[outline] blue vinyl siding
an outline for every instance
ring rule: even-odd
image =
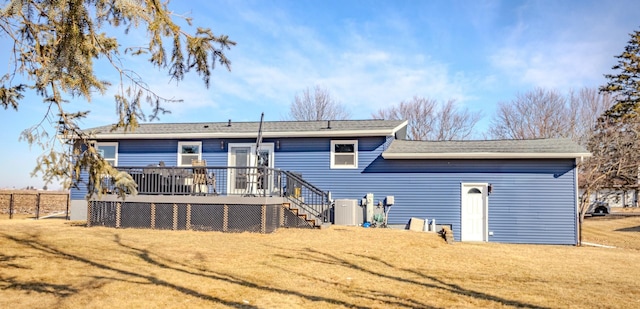
[[[493,232],[488,241],[514,243],[576,244],[576,194],[574,159],[484,160],[384,160],[381,156],[393,137],[343,137],[338,138],[288,138],[264,139],[265,144],[279,142],[280,147],[275,149],[273,161],[276,168],[301,173],[304,179],[325,191],[331,191],[333,199],[361,199],[367,193],[374,193],[375,203],[390,195],[395,197],[395,204],[390,208],[388,224],[407,224],[412,217],[435,219],[438,224],[451,224],[457,241],[460,235],[461,201],[461,183],[491,183],[494,191],[488,198],[488,231]],[[119,166],[144,166],[164,161],[167,166],[176,166],[178,140],[126,140],[119,143]],[[330,169],[330,150],[331,140],[358,140],[358,169]],[[254,139],[211,139],[202,141],[204,158],[210,166],[227,166],[228,143],[255,143]],[[72,190],[73,199],[84,198],[83,190]],[[224,149],[220,148],[224,140]]]
[[[79,183],[79,188],[71,188],[70,191],[70,196],[71,200],[82,200],[86,198],[86,196],[87,190],[85,185],[81,183],[80,185]],[[86,173],[85,172],[82,179],[86,179]]]
[[[124,140],[119,143],[119,166],[145,166],[151,164],[157,164],[162,161],[168,166],[177,166],[178,154],[178,142],[193,140],[159,140],[155,141],[149,140]],[[227,166],[227,148],[221,149],[220,144],[220,140],[216,139],[202,140],[202,159],[206,160],[208,165],[213,166]]]
[[[374,193],[375,202],[382,201],[388,195],[395,196],[395,205],[391,207],[388,224],[407,224],[412,217],[435,219],[438,224],[452,224],[455,237],[459,240],[461,211],[461,183],[491,183],[494,191],[489,197],[488,214],[488,228],[493,234],[488,241],[519,243],[575,244],[576,224],[575,172],[573,159],[551,160],[385,160],[380,156],[386,146],[384,138],[359,138],[359,160],[358,169],[330,169],[329,147],[331,139],[286,139],[281,142],[281,149],[276,154],[276,166],[282,169],[295,171],[302,174],[305,179],[324,190],[331,191],[334,199],[361,199],[367,193]]]

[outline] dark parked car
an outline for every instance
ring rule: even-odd
[[[610,207],[608,203],[607,202],[599,201],[595,201],[590,205],[588,211],[587,209],[587,214],[596,215],[603,215],[610,214]]]

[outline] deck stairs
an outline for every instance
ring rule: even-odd
[[[319,189],[298,175],[289,172],[285,172],[289,191],[285,196],[288,202],[283,203],[283,208],[292,215],[299,217],[299,222],[302,222],[312,228],[325,228],[331,225],[331,207],[330,194]]]
[[[283,208],[290,214],[299,218],[298,227],[306,227],[307,224],[311,228],[316,228],[320,229],[329,227],[332,224],[329,222],[323,222],[323,219],[311,213],[299,204],[295,203],[284,203]],[[303,221],[305,223],[299,223]]]

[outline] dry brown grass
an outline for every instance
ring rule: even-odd
[[[396,230],[335,227],[324,230],[282,229],[273,234],[229,234],[214,232],[167,231],[83,227],[80,223],[60,220],[4,220],[0,224],[0,308],[56,307],[65,308],[103,307],[188,308],[198,307],[295,308],[386,308],[501,307],[552,308],[634,308],[640,305],[640,291],[637,287],[640,270],[639,221],[635,217],[616,220],[587,220],[587,241],[605,241],[592,235],[618,235],[632,239],[622,248],[611,249],[587,247],[494,244],[490,243],[456,243],[450,246],[434,234]],[[619,225],[628,230],[617,231]]]
[[[596,243],[621,248],[638,250],[640,255],[640,216],[625,216],[609,215],[607,216],[588,218],[587,223],[589,228],[585,229],[583,236],[585,240]]]
[[[611,207],[611,212],[614,213],[640,213],[640,207]]]

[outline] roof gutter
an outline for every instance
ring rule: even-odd
[[[509,153],[487,152],[452,153],[395,153],[383,152],[382,157],[385,159],[538,159],[577,158],[590,157],[592,153]]]
[[[225,132],[216,132],[214,133],[152,133],[148,134],[140,133],[97,133],[91,137],[95,139],[184,139],[196,139],[219,138],[255,138],[255,132],[243,132],[239,133]],[[284,132],[263,132],[263,138],[307,137],[343,137],[366,136],[392,136],[398,130],[402,128],[402,125],[391,130],[348,130],[340,131],[340,130]]]

